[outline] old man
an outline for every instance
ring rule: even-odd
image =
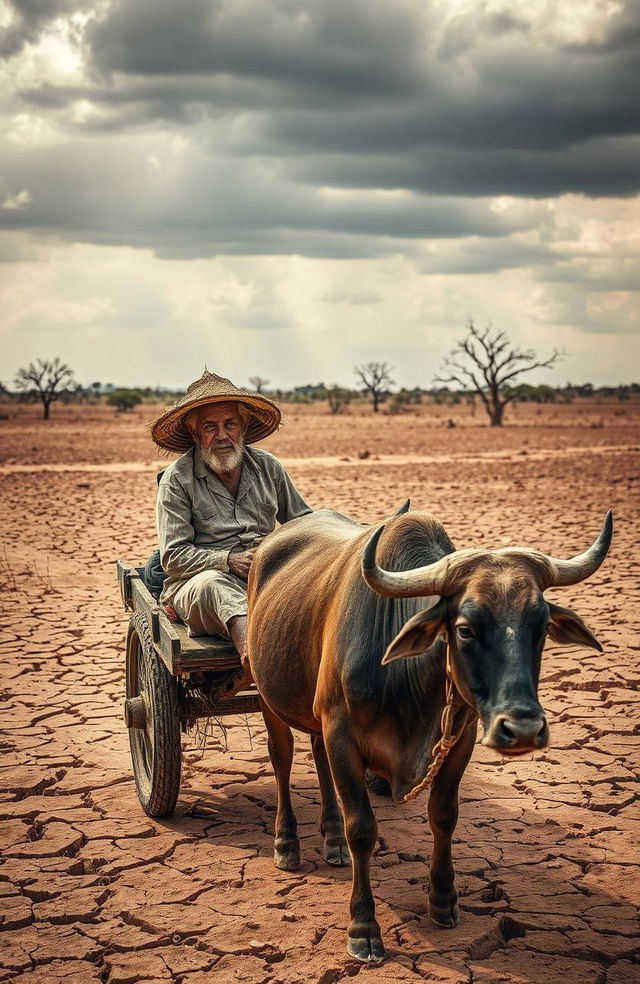
[[[155,444],[168,451],[184,453],[165,470],[159,485],[157,503],[157,525],[161,562],[167,574],[160,601],[171,605],[194,634],[222,635],[232,640],[248,673],[246,647],[247,581],[254,554],[260,540],[282,523],[311,512],[282,465],[269,452],[249,446],[275,432],[281,420],[279,408],[267,397],[239,389],[228,380],[206,370],[200,379],[190,385],[184,398],[154,421],[151,430]]]

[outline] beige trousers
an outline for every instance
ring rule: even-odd
[[[220,635],[229,639],[228,623],[234,616],[247,616],[247,584],[234,574],[211,570],[193,576],[178,589],[173,598],[172,604],[176,612],[188,626],[190,635]]]

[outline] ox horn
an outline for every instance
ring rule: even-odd
[[[361,564],[362,576],[369,587],[377,593],[389,597],[416,597],[442,594],[449,563],[449,556],[444,557],[430,565],[400,572],[387,571],[378,566],[375,558],[377,545],[384,528],[384,524],[375,530],[364,547]]]
[[[613,526],[612,512],[608,511],[599,535],[587,551],[568,560],[557,559],[550,557],[546,558],[550,566],[549,575],[550,579],[549,587],[570,585],[578,583],[588,578],[601,566],[607,555],[612,540]]]
[[[392,518],[398,517],[410,511],[411,504],[411,500],[407,499],[398,509],[394,514]]]

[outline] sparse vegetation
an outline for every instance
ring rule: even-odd
[[[143,395],[138,389],[130,389],[122,388],[115,390],[108,395],[106,401],[108,405],[116,408],[117,412],[128,412],[143,401]]]
[[[354,367],[354,371],[363,383],[364,391],[369,394],[374,412],[379,412],[379,405],[384,399],[393,380],[390,375],[393,367],[384,362],[373,361]]]
[[[327,397],[330,413],[334,415],[342,413],[345,411],[351,400],[351,392],[336,385],[334,385],[327,390]]]
[[[262,394],[264,392],[265,388],[269,384],[270,380],[258,375],[256,375],[249,378],[249,382],[258,394]]]
[[[442,372],[435,377],[435,381],[447,384],[458,384],[463,391],[471,391],[480,397],[493,427],[502,426],[505,405],[517,398],[517,389],[510,384],[521,374],[539,368],[551,368],[563,355],[556,349],[548,359],[539,359],[532,350],[522,350],[514,346],[505,331],[496,331],[489,325],[482,329],[477,328],[471,318],[467,325],[467,336],[459,341],[444,362]]]
[[[49,419],[51,403],[60,398],[62,392],[72,387],[74,382],[72,369],[66,364],[56,358],[52,360],[44,360],[38,359],[27,366],[18,370],[15,379],[15,387],[26,399],[41,400],[43,407],[43,419]]]
[[[475,375],[483,387],[483,394],[468,379],[465,385],[451,379],[443,385],[443,372],[436,378],[439,382],[429,389],[420,387],[392,389],[390,375],[391,367],[384,363],[368,363],[357,368],[365,371],[372,365],[381,367],[388,374],[384,384],[375,382],[377,405],[386,407],[385,414],[396,415],[409,412],[418,413],[419,404],[429,404],[444,408],[455,408],[457,414],[469,419],[476,416],[476,408],[480,403],[485,409],[492,396],[479,369]],[[604,405],[614,402],[619,406],[636,402],[640,396],[640,383],[635,383],[596,387],[592,383],[576,384],[568,382],[558,386],[522,382],[513,377],[502,389],[500,396],[503,406],[523,404],[547,406],[552,414],[555,407],[576,401]],[[106,405],[114,408],[120,413],[127,413],[140,404],[167,405],[175,403],[185,392],[158,386],[128,387],[94,381],[83,386],[67,376],[51,397],[66,405],[73,406],[85,405],[90,410]],[[360,388],[319,382],[300,385],[288,389],[274,388],[268,391],[277,402],[310,406],[325,404],[316,411],[321,413],[342,414],[349,408],[357,414],[368,402],[373,408],[374,400],[368,387]],[[16,374],[16,383],[12,388],[0,383],[1,420],[11,419],[10,404],[43,400],[33,380],[28,382]],[[557,352],[547,361],[538,360],[532,352],[521,353],[541,365],[548,365],[561,355]],[[515,365],[513,372],[519,374],[533,368],[531,363]],[[32,368],[41,369],[50,364],[45,362]],[[269,382],[260,376],[260,385]],[[58,363],[59,369],[72,371]],[[466,369],[473,372],[473,365],[469,364]],[[457,348],[449,358],[456,356]],[[20,372],[28,372],[29,366]]]

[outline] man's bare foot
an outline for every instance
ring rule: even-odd
[[[239,655],[244,672],[244,676],[238,689],[242,689],[252,684],[253,682],[247,651],[247,616],[234,616],[227,624],[230,636]]]

